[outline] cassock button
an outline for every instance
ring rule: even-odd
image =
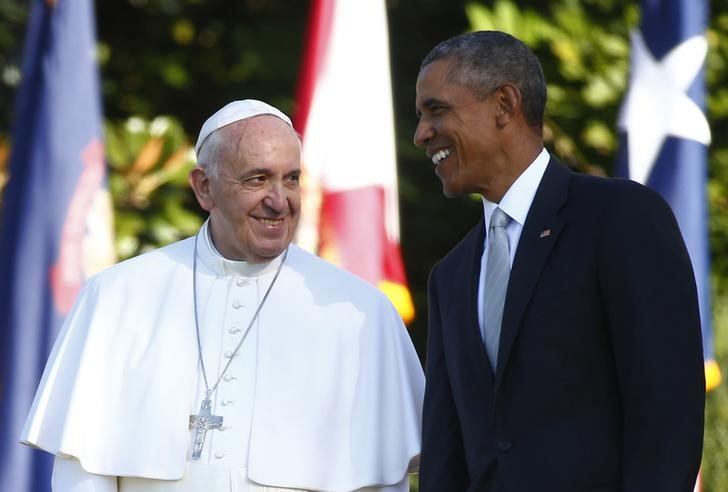
[[[230,382],[236,379],[238,379],[234,376],[228,375],[226,374],[223,378],[224,381],[226,382]]]
[[[218,430],[220,431],[224,431],[228,430],[229,427],[225,426],[226,425],[221,425]]]
[[[227,406],[233,403],[233,401],[224,399],[221,401],[221,405],[223,406]]]
[[[219,453],[215,453],[215,455],[214,455],[216,459],[221,459],[225,457],[225,455],[224,453],[218,452]]]
[[[236,282],[237,286],[241,287],[244,286],[248,285],[250,282],[250,281],[246,279],[238,278]]]
[[[230,334],[236,334],[240,332],[241,330],[242,329],[233,326],[233,327],[230,328],[229,331]]]
[[[504,452],[508,452],[512,447],[512,443],[509,441],[500,441],[497,446],[500,451]]]
[[[238,309],[243,306],[242,305],[238,300],[234,300],[236,301],[233,301],[232,306],[234,309]]]
[[[233,352],[228,350],[224,352],[224,357],[227,358],[231,358],[233,356]]]

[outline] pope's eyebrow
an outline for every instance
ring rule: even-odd
[[[271,170],[264,168],[252,168],[254,169],[249,169],[243,172],[240,176],[241,179],[245,179],[250,177],[262,175],[269,176],[271,175]]]

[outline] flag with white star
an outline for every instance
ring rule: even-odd
[[[706,29],[707,5],[705,0],[642,0],[642,25],[632,35],[632,51],[630,85],[620,112],[618,125],[623,140],[616,173],[647,185],[659,192],[670,204],[677,219],[693,264],[698,291],[706,366],[706,388],[710,389],[720,384],[720,373],[713,355],[707,198],[706,193],[707,167],[707,151],[711,136],[705,112],[705,86],[703,69],[707,51]]]

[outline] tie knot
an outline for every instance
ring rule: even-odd
[[[490,221],[490,229],[497,228],[505,228],[510,220],[509,216],[502,210],[500,208],[496,208],[493,212]]]

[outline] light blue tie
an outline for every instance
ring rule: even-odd
[[[487,353],[492,369],[496,371],[502,317],[505,297],[510,274],[508,238],[506,232],[506,227],[510,219],[500,208],[496,208],[491,217],[488,235],[488,251],[485,282],[484,287],[483,318],[483,337]]]

